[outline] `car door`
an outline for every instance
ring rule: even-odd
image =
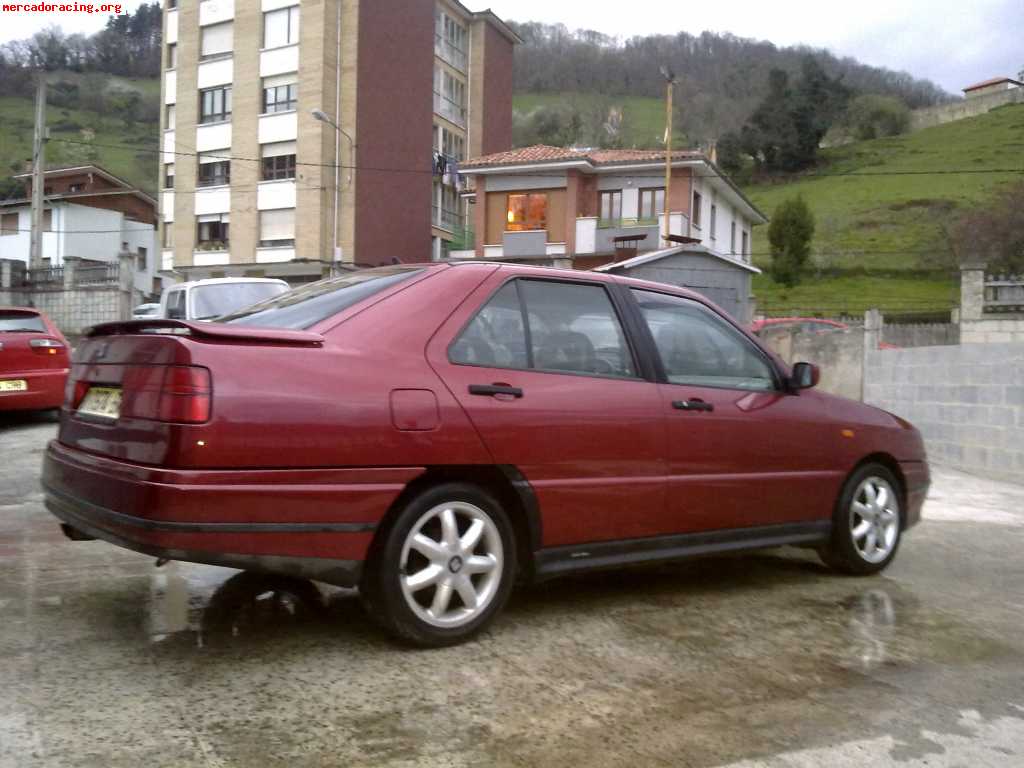
[[[767,354],[733,324],[703,303],[676,295],[640,289],[630,289],[661,368],[659,390],[669,433],[667,505],[680,533],[801,523],[830,517],[840,477],[834,456],[835,446],[829,440],[822,399],[812,393],[803,394],[787,392]]]
[[[465,410],[497,464],[517,467],[536,493],[542,519],[543,547],[649,536],[669,531],[664,492],[666,429],[656,382],[642,377],[640,365],[606,281],[542,279],[512,274],[505,268],[486,281],[439,331],[428,347],[428,359]]]

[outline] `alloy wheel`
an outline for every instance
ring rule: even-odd
[[[468,502],[454,501],[437,505],[420,517],[406,536],[401,555],[399,579],[403,595],[410,609],[423,621],[435,627],[458,628],[471,622],[485,610],[497,594],[503,572],[504,556],[502,541],[496,524],[484,510]]]
[[[900,515],[898,497],[890,483],[881,477],[871,476],[862,481],[853,496],[849,512],[850,531],[855,550],[864,561],[873,564],[882,563],[893,551],[898,540]]]

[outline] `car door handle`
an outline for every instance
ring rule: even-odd
[[[504,384],[494,384],[490,385],[469,385],[468,390],[471,395],[480,396],[489,396],[504,395],[519,399],[523,397],[524,393],[522,389]]]
[[[682,401],[674,401],[672,404],[674,409],[686,411],[707,412],[714,412],[714,404],[706,402],[698,398]]]

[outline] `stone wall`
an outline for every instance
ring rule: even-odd
[[[1017,88],[975,96],[952,103],[914,110],[911,113],[910,131],[915,131],[934,126],[984,114],[998,107],[1015,103],[1024,103],[1024,88]]]
[[[796,362],[809,362],[819,366],[821,373],[819,390],[856,400],[862,398],[864,345],[866,332],[862,327],[853,327],[846,330],[825,333],[795,332],[783,329],[770,329],[764,332],[762,338],[771,349],[790,365]]]
[[[865,356],[864,400],[907,419],[920,429],[925,438],[930,461],[991,477],[1024,482],[1024,343],[1001,344],[989,343],[867,352]]]
[[[998,313],[988,311],[986,307],[985,287],[986,279],[986,266],[981,263],[962,265],[961,272],[960,339],[962,344],[1013,343],[1024,343],[1024,318],[1018,313]],[[1024,87],[1016,90],[1024,91]]]
[[[60,278],[53,282],[27,283],[25,265],[19,261],[0,259],[0,305],[33,307],[45,313],[72,342],[84,334],[92,325],[131,318],[132,307],[141,302],[142,295],[134,286],[134,258],[132,254],[123,254],[115,277],[105,284],[82,284],[92,282],[91,278],[81,279],[90,270],[79,259],[67,258],[63,269],[55,272]],[[100,269],[105,270],[107,266],[101,265]]]

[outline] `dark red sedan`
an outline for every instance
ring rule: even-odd
[[[365,271],[303,287],[213,323],[156,320],[100,325],[77,351],[58,438],[48,446],[43,480],[48,505],[72,537],[94,537],[159,557],[297,575],[358,588],[372,611],[395,635],[426,646],[462,641],[495,618],[517,579],[541,580],[571,572],[789,544],[815,547],[836,568],[861,575],[880,571],[893,559],[902,532],[917,522],[930,478],[920,434],[910,424],[881,410],[814,391],[818,371],[805,363],[786,369],[747,332],[699,296],[681,289],[606,275],[479,262],[396,266]]]
[[[70,357],[67,341],[59,330],[45,314],[30,308],[0,307],[0,411],[46,410],[59,408],[63,404],[65,384],[70,368]]]

